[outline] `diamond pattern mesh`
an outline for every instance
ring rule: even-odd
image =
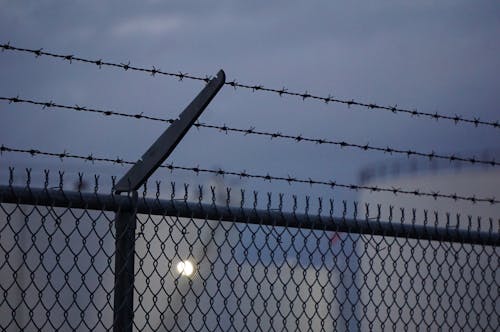
[[[248,223],[238,217],[226,221],[163,214],[156,212],[137,214],[135,253],[134,310],[133,329],[140,331],[263,331],[401,330],[432,331],[436,330],[495,331],[499,329],[499,247],[495,246],[354,233]],[[0,206],[0,330],[5,331],[34,330],[113,330],[113,312],[115,241],[114,212],[91,208],[57,207],[44,204],[24,205],[2,202]]]

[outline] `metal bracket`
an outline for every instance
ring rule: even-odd
[[[220,70],[215,78],[213,78],[184,110],[179,116],[150,147],[144,154],[129,170],[118,182],[115,187],[115,193],[130,192],[137,190],[144,184],[149,177],[173,151],[184,136],[225,83],[225,74],[223,70]]]

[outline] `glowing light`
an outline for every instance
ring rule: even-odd
[[[186,276],[190,276],[192,275],[194,271],[194,267],[193,263],[188,260],[184,260],[186,261],[182,261],[177,264],[177,271],[182,275]]]

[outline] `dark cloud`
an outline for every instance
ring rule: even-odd
[[[462,1],[404,3],[388,1],[367,4],[328,2],[313,4],[306,2],[193,2],[80,1],[65,4],[53,1],[3,2],[0,17],[0,40],[22,47],[38,48],[85,57],[157,67],[170,72],[184,71],[197,75],[214,75],[219,68],[225,69],[229,79],[298,91],[393,105],[452,115],[475,116],[494,121],[498,119],[500,51],[499,5],[493,1],[483,1],[479,4]],[[357,143],[444,152],[472,151],[498,147],[498,135],[494,129],[481,129],[381,112],[284,97],[226,87],[203,115],[202,120],[222,124],[351,141]],[[139,112],[166,117],[175,116],[202,87],[199,83],[118,71],[81,64],[68,64],[63,61],[5,52],[0,55],[2,95],[11,95],[132,112]],[[371,162],[389,160],[391,156],[303,144],[271,142],[267,139],[218,134],[207,130],[193,130],[171,158],[185,165],[221,166],[231,169],[326,179],[333,178],[345,182],[356,182],[359,169]],[[45,113],[28,105],[2,106],[1,142],[15,146],[115,156],[136,159],[164,128],[160,124],[55,111]],[[270,187],[251,183],[262,190],[295,191],[287,185]],[[316,191],[306,186],[296,190],[304,193]],[[2,160],[20,160],[12,155],[3,155]],[[92,164],[84,167],[91,172]]]

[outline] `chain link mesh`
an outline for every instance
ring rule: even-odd
[[[253,214],[267,217],[252,218],[242,207],[229,206],[231,201],[217,198],[212,189],[212,204],[205,204],[202,195],[191,204],[186,191],[179,199],[173,192],[168,200],[161,200],[158,191],[156,198],[140,199],[135,232],[134,306],[133,329],[140,331],[259,331],[406,330],[428,331],[441,330],[467,330],[497,331],[500,327],[498,294],[500,278],[497,274],[500,254],[497,228],[493,229],[491,219],[487,234],[491,241],[485,244],[458,242],[429,240],[424,233],[421,239],[361,232],[347,219],[345,206],[341,217],[306,227],[296,220],[314,219],[307,202],[306,213],[299,215],[295,205],[291,214],[285,214],[281,195],[277,209],[271,206],[270,195],[267,208],[259,210],[254,200]],[[0,194],[0,286],[3,295],[0,301],[0,330],[5,331],[32,330],[112,330],[114,306],[115,214],[117,210],[117,195],[71,192],[58,189],[41,188],[36,195],[30,187],[18,188],[11,185],[2,187]],[[335,232],[324,225],[328,222],[348,225],[338,230],[353,229],[349,232]],[[194,206],[203,207],[205,218],[195,211]],[[158,208],[161,204],[171,204],[172,209]],[[438,227],[427,226],[429,233]],[[469,222],[468,232],[473,232]]]
[[[113,310],[113,289],[114,231],[113,222],[114,214],[109,212],[45,206],[8,204],[0,203],[0,286],[3,294],[0,304],[0,327],[1,331],[72,330],[106,330],[112,326]]]

